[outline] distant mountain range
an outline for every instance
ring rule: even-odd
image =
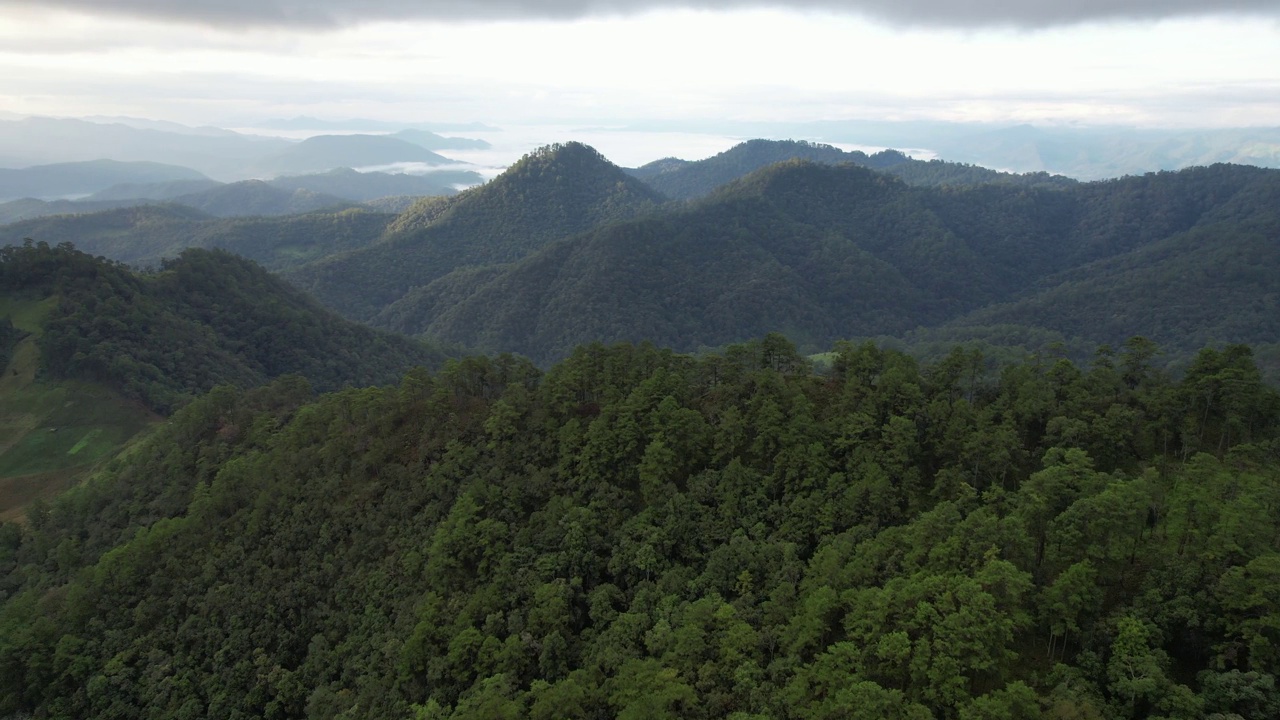
[[[264,129],[294,131],[348,131],[371,132],[394,132],[404,129],[434,132],[467,132],[498,131],[497,127],[475,122],[450,123],[446,122],[421,122],[401,123],[359,118],[340,120],[329,120],[306,116],[298,116],[290,119],[274,119],[260,122],[253,126]]]
[[[1221,163],[1251,164],[1261,167],[1280,168],[1280,127],[1166,129],[1099,126],[1091,127],[966,122],[841,120],[806,122],[715,121],[650,121],[625,127],[629,131],[660,132],[696,132],[743,137],[808,138],[824,142],[900,149],[911,154],[921,153],[954,162],[970,163],[1011,172],[1049,172],[1086,181]]]
[[[1280,339],[1275,300],[1280,294],[1280,171],[1225,164],[1086,184],[1045,174],[1013,175],[956,163],[913,161],[898,153],[850,153],[811,143],[752,141],[701,162],[666,160],[626,172],[588,147],[572,142],[531,153],[496,179],[457,195],[419,200],[397,215],[354,210],[255,220],[218,220],[191,210],[136,208],[4,227],[0,241],[16,244],[22,237],[75,242],[119,260],[153,263],[190,245],[246,252],[344,315],[376,326],[485,350],[520,352],[542,363],[553,361],[584,341],[647,340],[690,352],[780,331],[811,350],[850,337],[895,337],[918,343],[969,340],[1031,348],[1086,348],[1143,333],[1168,349],[1171,362],[1210,341],[1270,344]]]
[[[1280,249],[1266,239],[1280,234],[1279,172],[1227,165],[1089,184],[995,182],[941,187],[910,186],[889,175],[853,164],[825,165],[795,160],[760,169],[691,204],[663,205],[619,178],[621,171],[588,149],[571,144],[536,155],[487,186],[395,221],[396,239],[295,269],[288,276],[337,310],[376,325],[484,349],[516,351],[547,363],[584,341],[645,340],[686,350],[717,346],[777,330],[811,348],[852,336],[899,335],[921,328],[938,328],[973,339],[996,338],[1011,325],[1045,331],[1061,340],[1119,343],[1132,334],[1147,334],[1176,355],[1211,340],[1268,343],[1280,338],[1273,301],[1280,293]],[[585,231],[558,218],[599,218]]]
[[[481,149],[488,144],[459,138],[445,138],[425,131],[407,130],[401,138],[384,135],[320,135],[296,141],[201,128],[186,128],[172,124],[126,119],[108,123],[72,119],[30,118],[0,122],[0,163],[15,168],[108,158],[120,162],[157,162],[189,168],[189,174],[226,181],[323,172],[339,167],[360,168],[406,163],[455,167],[459,164],[428,149]],[[108,186],[103,184],[86,191],[40,186],[39,190],[17,191],[11,194],[0,184],[0,198],[35,197],[48,199],[97,191]],[[127,177],[115,182],[149,182]]]
[[[95,160],[91,161],[61,163],[18,169],[0,169],[0,202],[23,198],[69,198],[87,195],[118,184],[147,184],[183,181],[210,181],[207,177],[192,169],[173,165],[144,161],[124,162],[116,160]]]
[[[77,201],[58,200],[48,201],[26,198],[0,204],[0,225],[54,215],[91,213],[114,208],[170,202],[202,210],[218,217],[271,216],[304,213],[325,208],[344,207],[381,199],[456,194],[457,188],[479,184],[484,178],[470,170],[444,170],[424,175],[413,175],[372,172],[360,173],[346,167],[322,173],[281,177],[268,181],[253,180],[227,184],[206,179],[140,183],[131,182],[113,185]]]
[[[986,183],[999,183],[1029,187],[1063,187],[1075,184],[1074,180],[1041,172],[1025,174],[1004,173],[975,166],[937,160],[931,161],[915,160],[898,151],[888,150],[869,155],[859,151],[847,152],[829,145],[800,141],[751,140],[710,158],[692,162],[670,157],[626,171],[673,199],[692,199],[708,195],[717,188],[748,173],[782,161],[798,159],[827,164],[850,163],[882,171],[900,178],[912,185],[925,186],[970,185]]]

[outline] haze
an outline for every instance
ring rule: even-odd
[[[11,115],[125,115],[238,128],[274,117],[371,118],[396,121],[479,121],[502,124],[762,121],[869,120],[932,120],[1159,127],[1280,126],[1280,13],[1275,2],[975,3],[908,2],[698,3],[417,3],[163,2],[33,2],[0,0],[0,109]]]

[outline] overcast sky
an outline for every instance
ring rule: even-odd
[[[225,126],[299,114],[415,121],[615,123],[636,120],[718,120],[941,119],[1181,126],[1280,126],[1280,0],[807,0],[785,3],[730,0],[552,0],[416,0],[0,0],[0,114],[128,115]]]

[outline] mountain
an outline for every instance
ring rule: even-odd
[[[376,172],[357,172],[348,168],[337,168],[324,173],[279,177],[267,182],[274,187],[292,191],[302,190],[334,196],[356,202],[364,202],[386,197],[403,196],[452,195],[458,193],[458,186],[467,187],[481,184],[484,178],[474,171],[462,170],[440,170],[422,175]]]
[[[899,177],[909,184],[918,186],[968,185],[986,183],[1004,183],[1027,186],[1065,186],[1075,182],[1065,178],[1039,173],[1024,176],[942,161],[916,161],[897,151],[888,150],[869,155],[860,151],[847,152],[832,146],[804,141],[781,141],[758,139],[745,142],[710,158],[692,162],[669,157],[626,171],[670,198],[691,199],[705,196],[717,188],[757,170],[786,160],[802,160],[827,164],[851,163],[880,170]]]
[[[289,273],[290,280],[349,317],[367,320],[411,290],[462,266],[511,262],[557,239],[606,223],[628,219],[654,210],[664,199],[583,144],[570,143],[544,148],[526,156],[493,181],[444,201],[429,199],[402,214],[389,229],[385,241],[350,254],[332,257]]]
[[[121,183],[156,183],[178,181],[209,181],[202,174],[189,168],[152,162],[122,162],[114,160],[92,160],[94,161],[61,163],[17,169],[0,169],[0,201],[22,198],[57,199],[87,195]]]
[[[416,129],[405,129],[392,134],[391,136],[420,146],[429,150],[482,150],[492,148],[491,144],[482,140],[442,136],[426,130]]]
[[[1110,126],[1019,125],[985,122],[900,121],[843,120],[800,122],[741,121],[719,119],[707,121],[645,121],[623,128],[632,132],[688,132],[741,137],[805,137],[828,143],[905,149],[910,154],[924,153],[951,161],[1018,173],[1045,173],[1065,175],[1079,180],[1095,180],[1223,163],[1244,164],[1280,169],[1280,128],[1273,126],[1179,129]]]
[[[952,340],[963,336],[959,322],[982,338],[992,327],[1012,325],[1064,333],[1084,343],[1118,342],[1144,333],[1179,357],[1205,341],[1274,343],[1277,329],[1268,315],[1276,289],[1269,279],[1280,266],[1268,239],[1275,229],[1270,205],[1280,173],[1241,166],[1219,166],[1054,189],[996,184],[951,188],[913,188],[863,167],[790,162],[760,170],[681,210],[589,230],[513,261],[505,259],[420,284],[374,315],[374,324],[479,348],[519,352],[545,364],[584,342],[649,340],[689,352],[779,330],[806,347],[820,347],[840,338],[901,335],[917,328],[946,327]]]
[[[285,269],[330,255],[364,247],[377,241],[396,215],[351,209],[335,213],[311,213],[293,216],[219,219],[184,205],[168,204],[129,207],[105,212],[72,216],[42,218],[0,227],[0,245],[21,245],[26,237],[54,245],[68,242],[93,255],[100,255],[136,266],[158,266],[164,258],[175,258],[188,248],[222,249],[243,256],[274,270]]]
[[[784,339],[772,336],[699,358],[644,346],[584,346],[544,374],[517,358],[467,358],[438,373],[412,372],[396,387],[349,390],[316,398],[294,377],[249,392],[223,388],[191,403],[92,480],[0,529],[0,709],[11,717],[424,718],[698,718],[1214,718],[1271,719],[1280,713],[1277,586],[1280,395],[1260,383],[1247,346],[1204,351],[1181,382],[1152,369],[1141,343],[1091,367],[1039,359],[993,368],[964,349],[930,365],[868,345],[835,347],[830,372],[818,376]]]
[[[253,164],[253,172],[260,177],[271,177],[324,172],[337,168],[361,168],[393,165],[399,163],[419,163],[429,165],[457,164],[453,161],[409,142],[391,137],[378,135],[319,135],[296,143],[272,156],[261,159]]]
[[[429,286],[413,292],[380,314],[374,322],[406,332],[431,332],[482,348],[504,347],[543,362],[558,357],[588,337],[609,341],[644,339],[685,350],[716,346],[778,329],[801,343],[823,343],[847,335],[893,333],[942,321],[958,311],[991,302],[1022,282],[1016,260],[986,255],[938,220],[905,185],[863,167],[815,165],[796,161],[773,166],[732,184],[699,205],[679,212],[599,228],[541,250],[494,275],[478,275],[460,287],[448,276],[449,293]]]
[[[19,167],[57,163],[93,160],[108,155],[114,161],[145,161],[165,163],[186,167],[218,180],[238,180],[249,176],[245,169],[263,157],[280,152],[294,144],[282,139],[236,134],[212,136],[133,127],[118,123],[105,124],[71,119],[27,118],[14,121],[0,121],[0,157],[6,157],[11,165]],[[134,180],[118,180],[93,189],[103,189],[110,184]]]

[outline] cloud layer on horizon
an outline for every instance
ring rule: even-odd
[[[963,3],[947,0],[361,0],[0,0],[0,6],[36,10],[64,10],[94,15],[128,16],[159,21],[174,21],[226,28],[260,27],[329,29],[377,21],[423,20],[440,21],[562,19],[631,14],[666,8],[713,10],[773,8],[858,14],[903,26],[968,29],[990,27],[1036,29],[1097,21],[1154,20],[1203,15],[1249,15],[1280,18],[1280,5],[1274,0],[1023,0],[971,0]]]

